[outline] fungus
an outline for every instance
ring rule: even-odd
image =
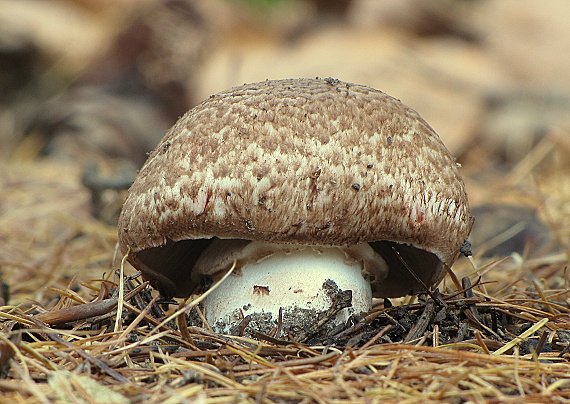
[[[455,161],[432,128],[417,113],[394,98],[370,87],[323,79],[270,80],[236,87],[210,97],[180,118],[148,158],[131,187],[119,219],[119,247],[130,263],[166,297],[184,297],[202,292],[236,263],[236,270],[205,299],[206,318],[217,332],[239,333],[248,327],[263,326],[262,332],[279,326],[283,335],[294,334],[304,327],[313,327],[343,292],[349,303],[336,310],[333,323],[345,322],[351,314],[370,310],[373,297],[398,297],[438,285],[457,257],[471,227],[467,195]]]

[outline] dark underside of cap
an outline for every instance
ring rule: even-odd
[[[133,264],[142,271],[143,277],[147,280],[166,297],[187,297],[192,294],[204,292],[214,279],[193,273],[192,270],[199,257],[214,239],[199,239],[174,242],[169,240],[164,246],[151,248],[135,253],[131,253],[130,259]],[[398,297],[424,290],[440,281],[445,272],[442,268],[444,264],[436,255],[408,245],[387,241],[379,241],[369,243],[372,248],[383,257],[389,268],[388,276],[380,282],[372,280],[371,284],[374,297]]]
[[[409,245],[386,241],[379,241],[369,243],[374,250],[382,256],[389,268],[388,276],[380,283],[372,285],[373,297],[399,297],[428,289],[437,284],[442,279],[446,272],[444,268],[444,264],[436,255]]]

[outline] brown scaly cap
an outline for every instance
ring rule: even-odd
[[[129,262],[144,272],[157,284],[167,282],[153,266],[157,260],[149,257],[145,250],[189,239],[230,238],[282,243],[325,245],[349,245],[386,240],[409,244],[435,254],[444,264],[451,265],[457,257],[460,246],[469,233],[471,221],[466,193],[454,160],[433,129],[415,112],[396,99],[372,88],[331,79],[288,79],[248,84],[214,95],[188,112],[172,127],[158,146],[150,155],[131,188],[119,220],[119,246],[124,254],[130,246]],[[429,282],[438,282],[446,273],[441,269]]]

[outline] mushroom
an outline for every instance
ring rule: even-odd
[[[216,331],[237,334],[278,328],[284,336],[319,326],[330,316],[330,327],[345,321],[352,314],[370,310],[373,297],[399,297],[438,285],[457,257],[471,227],[467,195],[455,161],[432,128],[417,113],[393,97],[372,88],[331,79],[272,80],[236,87],[210,97],[180,118],[149,157],[129,191],[119,219],[119,248],[130,263],[166,297],[185,297],[203,292],[235,264],[234,272],[205,298],[206,319]]]

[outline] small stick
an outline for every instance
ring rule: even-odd
[[[532,356],[533,360],[538,360],[540,354],[549,335],[549,331],[544,331],[541,335],[534,352]]]
[[[404,340],[404,344],[405,343],[412,341],[422,336],[432,321],[436,313],[435,310],[435,300],[427,300],[425,308],[422,314],[416,323],[412,327],[407,335]]]
[[[35,318],[51,326],[64,324],[70,322],[83,320],[89,318],[100,316],[109,313],[117,304],[117,298],[111,298],[109,299],[105,299],[101,301],[93,302],[51,311],[35,315]]]
[[[463,277],[462,280],[462,285],[464,292],[464,296],[469,299],[474,297],[474,293],[473,293],[471,281],[469,277]],[[477,309],[476,306],[472,305],[469,308],[474,316],[475,318],[479,319],[479,314]]]
[[[99,301],[92,302],[50,311],[36,315],[33,317],[51,326],[65,324],[71,322],[78,321],[100,316],[107,314],[118,304],[118,298],[110,298]],[[124,296],[124,300],[129,300],[147,286],[149,282],[145,282],[134,289]]]
[[[193,346],[193,341],[191,337],[189,332],[188,327],[186,316],[183,310],[181,310],[184,306],[185,305],[185,301],[181,301],[180,303],[178,312],[180,312],[180,313],[176,318],[177,324],[183,340],[192,344]]]

